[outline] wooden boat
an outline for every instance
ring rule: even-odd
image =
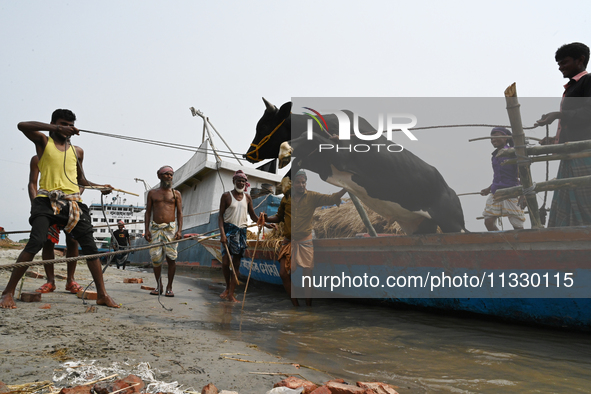
[[[446,311],[477,313],[501,319],[535,324],[584,330],[591,330],[591,227],[569,227],[499,232],[442,234],[326,239],[314,239],[315,266],[313,278],[324,277],[361,276],[365,273],[380,278],[380,286],[339,287],[331,289],[325,285],[314,297],[329,297],[378,298],[394,302]],[[280,285],[279,268],[274,251],[259,248],[256,253],[252,270],[252,279]],[[427,286],[384,287],[385,275],[408,278],[415,277],[416,285],[419,275]],[[454,278],[467,276],[461,286],[433,287],[433,276],[447,276]],[[247,276],[255,241],[250,241],[249,248],[241,262],[240,274]],[[219,241],[211,240],[203,243],[210,253],[219,257]],[[471,277],[477,277],[483,285],[478,286],[475,280],[469,283]]]

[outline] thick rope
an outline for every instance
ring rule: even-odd
[[[144,250],[156,247],[166,246],[167,245],[196,239],[202,236],[200,235],[172,241],[150,244],[145,246],[133,248],[110,252],[94,254],[90,255],[64,258],[59,259],[35,261],[21,262],[5,265],[0,265],[0,270],[3,270],[41,265],[61,263],[66,263],[71,261],[84,260],[82,259],[89,260],[102,257],[106,257],[121,254]]]

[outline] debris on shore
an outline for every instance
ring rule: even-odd
[[[66,361],[53,377],[53,381],[46,381],[12,385],[8,385],[0,381],[0,394],[7,394],[141,394],[240,394],[235,391],[220,390],[211,382],[198,391],[191,387],[185,389],[177,381],[169,383],[156,380],[156,374],[162,372],[151,368],[148,362],[143,362],[133,365],[126,362],[121,363],[115,362],[109,367],[100,367],[94,364],[96,360]],[[394,386],[379,382],[358,382],[354,385],[346,382],[342,379],[333,379],[321,384],[317,384],[308,380],[294,376],[289,376],[274,385],[266,394],[398,394]]]

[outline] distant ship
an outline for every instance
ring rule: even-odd
[[[109,231],[114,231],[118,229],[117,222],[121,219],[125,224],[125,228],[129,233],[131,242],[135,239],[143,237],[144,225],[145,206],[136,205],[130,204],[126,204],[126,200],[117,195],[113,197],[110,203],[105,205],[103,215],[103,209],[100,203],[92,203],[89,207],[94,229],[94,237],[98,248],[109,248],[109,243],[111,240],[111,235]]]

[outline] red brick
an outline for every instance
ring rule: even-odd
[[[378,394],[398,394],[398,392],[394,389],[398,387],[396,387],[385,383],[379,382],[357,382],[357,386],[366,389],[370,389],[373,393]]]
[[[21,296],[20,300],[24,302],[40,302],[41,300],[41,293],[31,292],[23,292],[22,294],[21,292]]]
[[[209,385],[204,386],[201,392],[201,394],[217,394],[219,393],[217,388],[216,387],[216,386],[211,383],[207,384]]]
[[[90,300],[97,300],[97,293],[92,291],[86,291],[85,294],[83,290],[82,290],[77,293],[78,298],[82,298],[83,292],[84,294],[84,298]]]
[[[154,287],[146,286],[142,285],[141,289],[144,290],[148,290],[153,291],[151,290],[156,290],[156,288]]]
[[[77,386],[70,388],[62,388],[59,394],[91,394],[91,390],[92,386],[90,385],[80,385],[82,386]]]
[[[43,305],[38,308],[40,309],[51,309],[51,304],[43,304]]]
[[[25,274],[26,277],[37,279],[41,279],[45,278],[45,276],[39,273],[31,271],[27,271]]]
[[[325,386],[330,390],[331,394],[373,394],[371,390],[367,390],[356,386],[335,382],[328,382]]]
[[[7,386],[4,382],[0,381],[0,393],[6,393],[10,391]]]
[[[304,386],[303,394],[309,394],[313,391],[319,387],[317,385],[309,381],[292,376],[291,376],[275,384],[274,387],[287,387],[292,389],[296,389]]]
[[[331,394],[331,391],[325,386],[321,386],[315,390],[309,394]]]
[[[125,378],[109,383],[98,383],[94,385],[93,390],[98,394],[108,394],[118,390],[118,394],[131,394],[140,393],[145,386],[144,382],[138,377],[134,375],[130,375]]]
[[[143,283],[143,279],[141,278],[124,278],[123,283]]]
[[[339,378],[337,379],[332,379],[326,382],[325,381],[325,385],[331,382],[341,383],[346,384],[346,383],[343,379]]]

